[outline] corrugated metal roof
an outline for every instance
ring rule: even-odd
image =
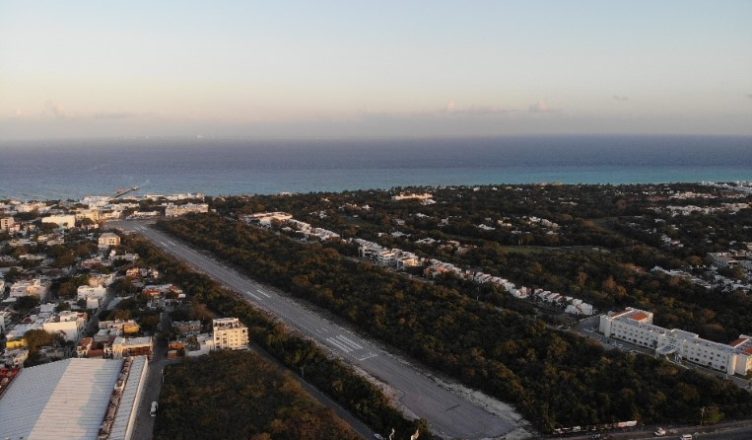
[[[133,361],[127,381],[123,390],[122,397],[116,414],[115,419],[110,435],[110,440],[124,440],[130,438],[134,427],[132,422],[135,418],[140,400],[148,369],[148,360],[145,356],[131,357]]]
[[[102,421],[122,364],[123,360],[91,359],[81,359],[73,358],[24,369],[11,385],[0,401],[0,438],[18,439],[22,437],[27,440],[96,439]]]

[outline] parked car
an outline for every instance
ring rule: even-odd
[[[154,400],[151,404],[150,416],[155,417],[157,412],[158,407],[158,403],[155,401]]]
[[[693,440],[693,435],[689,434],[684,434],[679,438],[682,440]]]
[[[666,435],[667,434],[666,430],[661,427],[659,427],[654,431],[653,435],[657,437],[662,437]]]

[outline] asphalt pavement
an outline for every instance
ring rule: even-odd
[[[226,287],[240,293],[250,303],[277,316],[284,323],[298,330],[349,363],[361,369],[390,386],[395,392],[400,404],[417,416],[426,419],[435,433],[448,438],[476,439],[501,438],[512,433],[516,439],[525,435],[521,427],[527,423],[510,407],[497,402],[493,413],[480,402],[469,398],[453,389],[445,382],[434,377],[347,328],[326,318],[316,311],[296,301],[274,288],[246,278],[233,269],[172,237],[141,222],[120,221],[108,225],[127,231],[136,232],[146,237],[163,250],[216,280]]]

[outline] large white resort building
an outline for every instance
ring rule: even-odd
[[[730,375],[736,374],[745,375],[752,369],[752,336],[742,335],[736,340],[727,345],[700,338],[698,334],[678,329],[667,329],[653,324],[653,313],[633,308],[628,308],[623,311],[600,315],[599,330],[605,336],[631,343],[640,346],[654,349],[657,355],[672,355],[699,365],[717,370]]]

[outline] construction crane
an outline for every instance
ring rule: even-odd
[[[134,186],[130,188],[121,188],[117,189],[116,193],[112,196],[110,200],[112,200],[116,199],[125,195],[139,190],[139,186]]]

